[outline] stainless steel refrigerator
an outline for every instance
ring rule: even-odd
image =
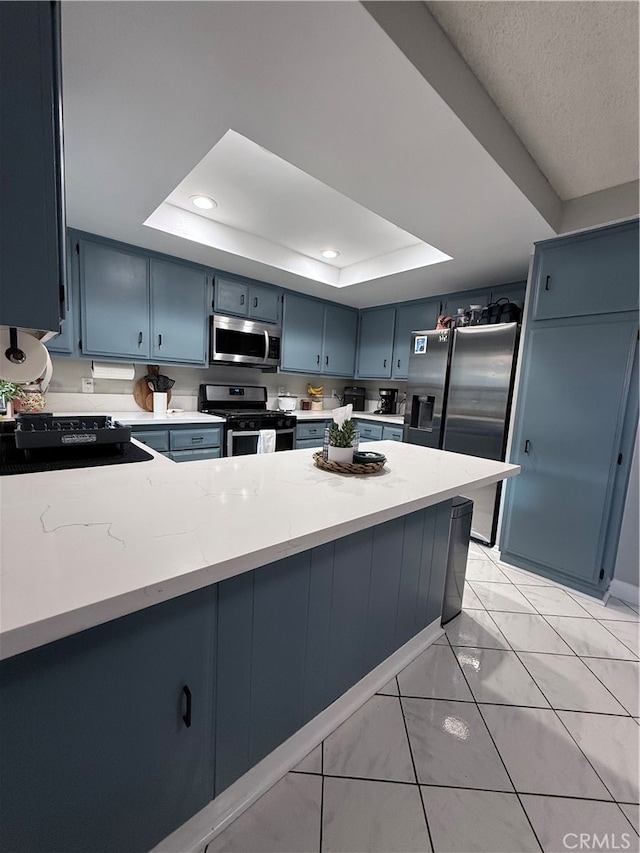
[[[491,325],[463,327],[451,330],[433,330],[412,332],[407,388],[404,429],[404,441],[411,443],[501,461],[505,458],[508,423],[513,386],[519,329],[517,322]],[[466,496],[474,501],[471,536],[490,545],[494,545],[500,494],[500,483],[471,491]]]

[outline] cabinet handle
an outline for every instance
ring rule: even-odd
[[[397,362],[397,366],[399,369],[401,365],[401,361],[399,358]]]
[[[257,308],[258,306],[258,299],[256,296],[254,299],[254,308]]]
[[[320,356],[318,353],[317,358],[317,365],[321,364],[320,363]]]
[[[245,298],[244,293],[242,296],[241,294],[241,299],[240,304],[243,305],[245,304]]]
[[[530,440],[526,439],[524,447],[524,451],[527,455],[530,451]]]
[[[192,708],[192,695],[189,688],[186,684],[182,689],[182,692],[186,700],[185,705],[185,712],[183,715],[183,720],[187,728],[191,726]]]
[[[384,359],[383,366],[385,369],[387,366],[387,359]]]
[[[204,436],[192,436],[191,438],[191,442],[194,443],[201,442],[204,440]]]
[[[328,366],[329,364],[329,356],[326,356],[325,359],[325,365]]]
[[[143,340],[143,333],[141,330],[138,335],[138,346],[140,346],[142,344]]]
[[[162,334],[159,334],[158,337],[158,346],[161,347],[162,345]]]
[[[550,280],[551,276],[549,275],[546,276],[545,287],[545,291],[549,291],[550,289]]]

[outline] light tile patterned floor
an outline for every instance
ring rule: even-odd
[[[207,853],[305,851],[316,853],[403,853],[409,851],[444,853],[517,853],[604,849],[638,851],[638,767],[639,713],[638,609],[612,598],[606,607],[546,580],[501,563],[496,551],[471,543],[463,613],[446,626],[446,636],[424,652],[333,733],[302,762],[207,846]]]

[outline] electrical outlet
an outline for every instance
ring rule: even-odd
[[[337,389],[332,389],[331,396],[332,394],[332,398],[336,398],[339,396],[336,390]]]
[[[82,378],[82,393],[94,393],[94,382],[93,378]]]
[[[284,386],[279,386],[278,389],[278,396],[282,396],[285,394],[285,390]]]

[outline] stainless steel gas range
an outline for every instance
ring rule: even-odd
[[[202,384],[199,386],[198,411],[225,418],[225,434],[224,447],[226,456],[250,455],[258,452],[258,444],[260,436],[263,431],[271,430],[275,431],[275,450],[279,451],[295,449],[296,417],[286,413],[267,410],[267,389],[263,386],[247,386]]]

